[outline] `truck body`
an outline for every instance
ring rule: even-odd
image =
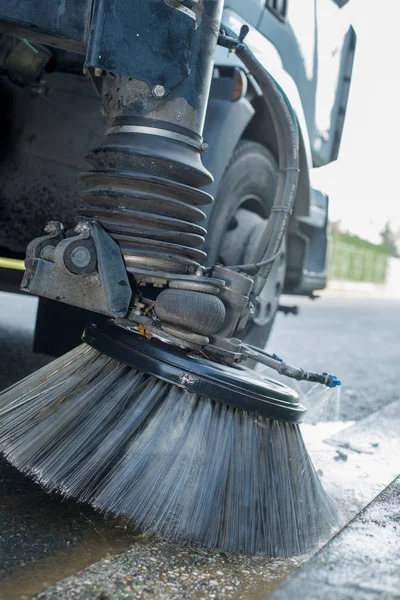
[[[23,260],[27,243],[41,233],[48,219],[61,220],[73,227],[75,209],[79,206],[82,184],[78,174],[86,169],[85,154],[103,138],[105,122],[100,112],[99,89],[102,71],[110,69],[110,59],[127,75],[132,63],[139,62],[132,39],[126,33],[140,6],[132,2],[128,18],[115,20],[110,2],[68,0],[64,2],[22,0],[18,2],[0,0],[0,101],[1,105],[0,204],[0,289],[17,292],[22,273],[13,261]],[[284,91],[295,115],[300,133],[300,171],[295,206],[288,230],[284,268],[272,282],[279,291],[273,310],[258,323],[263,326],[272,323],[280,293],[311,296],[326,285],[328,208],[328,196],[310,186],[310,170],[337,160],[349,93],[355,46],[355,32],[342,17],[339,4],[331,0],[226,0],[221,23],[237,34],[244,24],[249,27],[246,43]],[[215,203],[205,208],[209,233],[204,246],[212,262],[219,258],[216,240],[224,239],[231,218],[238,214],[246,233],[252,217],[268,220],[271,199],[250,198],[222,212],[221,205],[229,206],[229,199],[222,194],[223,181],[238,145],[244,141],[264,146],[277,166],[278,155],[272,117],[263,103],[256,83],[233,54],[218,46],[205,122],[203,163],[215,180],[205,189],[215,196]],[[53,310],[47,301],[41,301],[37,336],[44,339]],[[56,312],[65,311],[64,324],[78,321],[78,309],[57,305]],[[58,353],[39,344],[38,349]]]

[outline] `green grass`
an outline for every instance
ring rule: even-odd
[[[388,253],[384,245],[376,245],[352,235],[337,231],[332,233],[331,252],[329,267],[329,279],[377,283],[384,283],[386,276]]]

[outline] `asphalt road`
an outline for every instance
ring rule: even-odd
[[[279,313],[268,347],[287,361],[313,371],[326,371],[336,374],[343,382],[340,412],[341,420],[359,420],[398,398],[398,377],[400,361],[400,301],[358,298],[344,299],[324,297],[315,301],[292,298],[285,299],[291,304],[300,304],[300,314],[296,317]],[[0,576],[6,576],[15,569],[20,570],[33,561],[52,555],[72,545],[78,547],[86,540],[96,535],[105,541],[110,532],[115,546],[129,544],[130,532],[115,535],[117,524],[103,524],[103,518],[87,507],[70,502],[62,502],[55,496],[50,496],[2,461],[0,467]],[[44,356],[33,355],[31,350],[36,300],[22,295],[0,294],[0,390],[45,364],[49,359]],[[85,564],[101,557],[99,548]]]
[[[279,314],[268,345],[269,349],[274,351],[286,361],[314,372],[328,372],[337,375],[342,382],[340,416],[342,420],[358,420],[399,398],[400,346],[400,300],[358,298],[336,298],[323,296],[314,301],[292,297],[284,298],[291,304],[298,303],[301,313],[297,316]]]

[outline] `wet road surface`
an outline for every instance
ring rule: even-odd
[[[298,317],[279,315],[268,347],[289,362],[314,371],[329,371],[340,377],[344,384],[341,400],[340,419],[345,423],[323,430],[308,424],[304,432],[317,467],[325,484],[340,502],[345,493],[348,498],[344,511],[349,517],[360,509],[392,479],[393,464],[389,461],[385,475],[379,473],[379,466],[387,449],[370,434],[374,431],[374,418],[369,418],[367,431],[359,434],[371,447],[351,449],[352,434],[347,441],[343,433],[336,433],[336,445],[322,444],[322,440],[343,429],[351,421],[358,421],[398,399],[398,371],[400,363],[400,302],[384,300],[322,298],[316,301],[299,300],[300,313]],[[0,599],[29,597],[49,585],[107,555],[119,552],[138,542],[134,532],[121,521],[106,521],[88,507],[50,495],[2,461],[0,465],[0,575],[3,579],[0,589]],[[48,358],[30,353],[34,322],[35,300],[26,296],[0,294],[0,389],[5,387],[46,363]],[[253,592],[236,597],[264,597],[275,586],[261,585],[260,576],[253,586]],[[270,579],[276,583],[292,569],[279,564]],[[309,394],[306,401],[319,403],[316,413],[324,415],[325,403]],[[296,298],[289,298],[288,303],[293,304]],[[255,593],[255,586],[263,591]],[[229,592],[225,597],[235,597]]]

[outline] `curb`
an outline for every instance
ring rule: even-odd
[[[268,596],[268,600],[352,600],[399,599],[400,579],[400,477],[398,477],[386,488],[303,567],[290,577],[276,590]]]

